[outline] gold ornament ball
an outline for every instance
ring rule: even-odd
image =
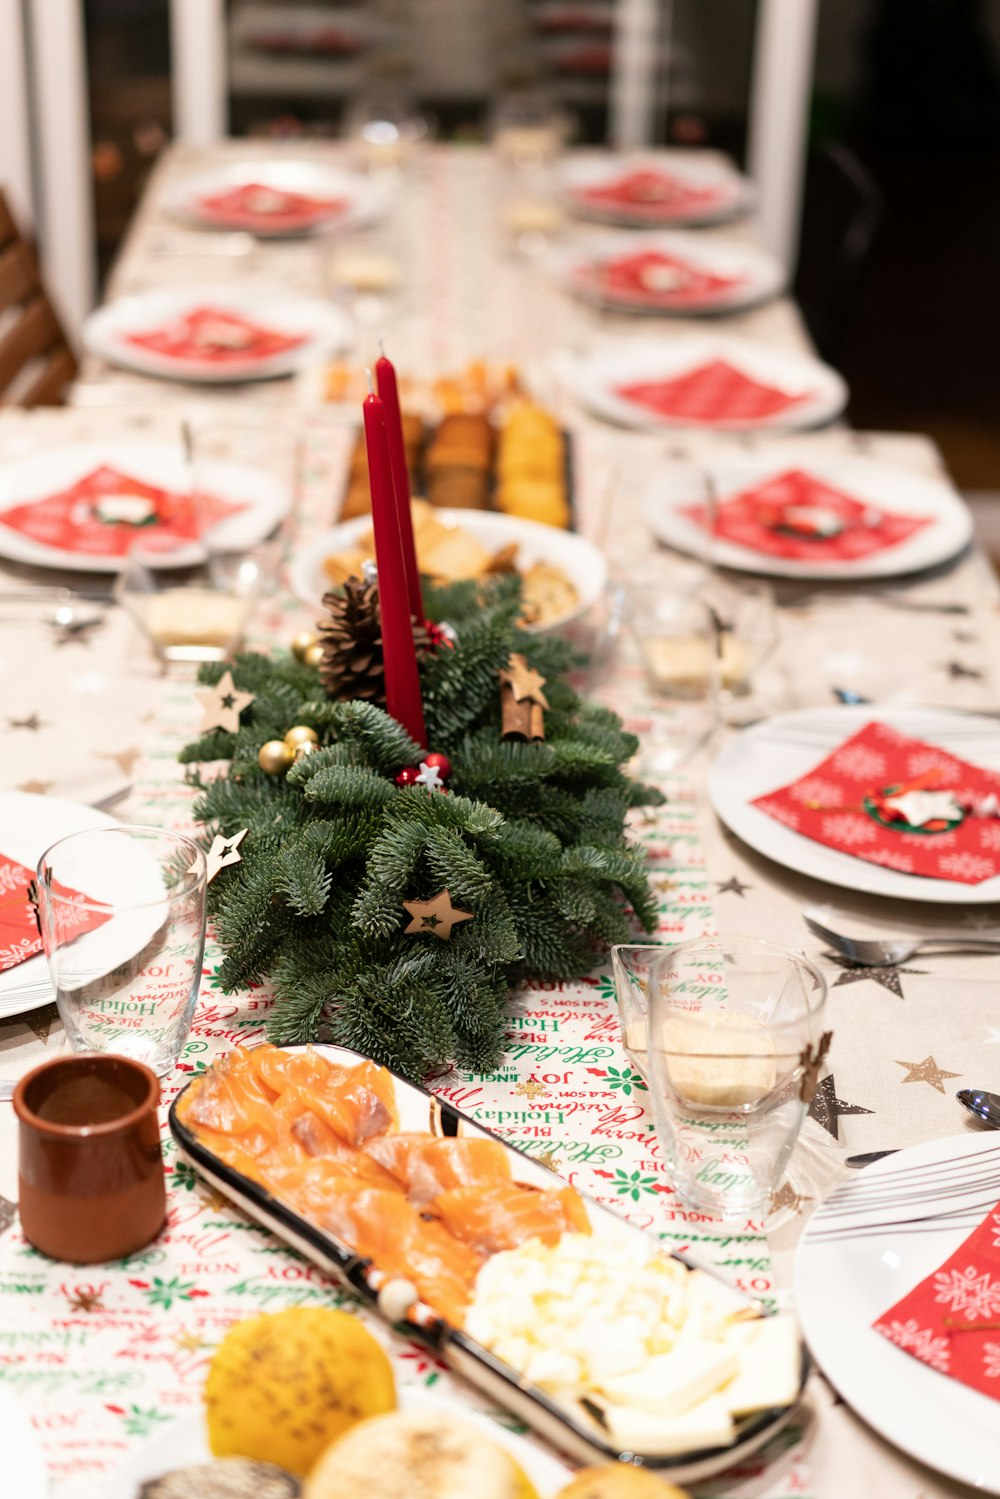
[[[318,745],[308,740],[303,740],[296,745],[293,751],[293,759],[296,762],[317,751]]]
[[[323,658],[323,647],[322,643],[318,641],[314,641],[305,651],[302,659],[305,664],[311,667],[318,667],[322,664]]]
[[[258,752],[258,764],[262,771],[269,775],[276,776],[284,774],[289,768],[293,762],[294,757],[292,749],[282,740],[273,740],[265,743]]]
[[[289,729],[284,737],[284,743],[290,751],[294,751],[302,745],[307,743],[316,748],[319,742],[318,734],[311,727],[304,725],[296,725]]]
[[[319,642],[315,633],[310,631],[301,631],[291,640],[291,651],[299,661],[306,661],[308,649]]]

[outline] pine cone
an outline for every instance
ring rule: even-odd
[[[377,585],[349,577],[338,593],[328,592],[322,600],[329,616],[318,626],[323,649],[320,675],[328,695],[337,700],[360,699],[385,706],[384,669]]]

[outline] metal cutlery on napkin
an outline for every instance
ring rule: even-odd
[[[873,967],[889,966],[903,962],[919,952],[933,950],[975,953],[1000,953],[1000,939],[979,938],[967,933],[955,934],[939,934],[917,938],[881,939],[855,938],[833,931],[805,913],[803,918],[811,931],[848,960],[860,966]]]

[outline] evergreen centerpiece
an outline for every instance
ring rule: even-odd
[[[507,991],[524,977],[571,981],[590,970],[597,946],[630,939],[636,921],[649,932],[656,916],[641,854],[624,836],[627,808],[662,800],[659,792],[631,781],[622,769],[638,747],[612,711],[580,698],[566,678],[574,656],[567,642],[519,629],[520,580],[507,575],[441,589],[424,588],[427,619],[450,622],[454,640],[431,628],[420,652],[419,675],[429,754],[375,702],[326,696],[319,666],[288,656],[239,655],[231,669],[236,690],[254,695],[235,732],[213,727],[181,753],[186,763],[229,760],[228,773],[211,781],[191,773],[202,790],[194,816],[226,837],[248,828],[239,863],[226,868],[209,889],[209,908],[227,953],[219,977],[230,992],[270,976],[276,996],[267,1031],[278,1045],[322,1039],[352,1047],[414,1080],[453,1062],[476,1071],[490,1070],[501,1056]],[[524,681],[523,693],[544,716],[544,737],[503,738],[502,699]],[[288,743],[289,768],[278,758],[265,772],[257,757],[280,741]],[[202,668],[201,682],[214,687],[227,669],[215,663]],[[370,617],[365,616],[364,649],[374,640]]]

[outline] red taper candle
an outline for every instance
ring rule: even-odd
[[[393,364],[383,351],[375,366],[377,390],[385,409],[385,421],[390,465],[411,613],[422,623],[424,614],[420,579],[416,556],[411,513],[411,498],[396,374]]]
[[[387,710],[422,747],[427,745],[409,599],[390,464],[383,401],[373,393],[371,375],[368,371],[369,393],[363,404],[363,412],[371,494],[380,608]]]

